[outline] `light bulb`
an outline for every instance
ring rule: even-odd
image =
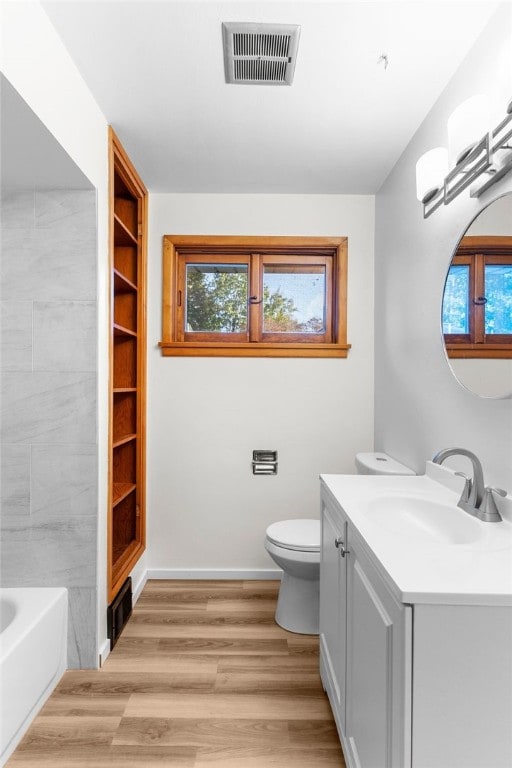
[[[464,160],[474,147],[489,130],[489,106],[487,97],[483,95],[476,95],[466,100],[457,107],[448,119],[448,141],[450,164],[453,166]]]
[[[418,200],[424,204],[433,199],[443,185],[448,169],[448,152],[446,148],[442,147],[438,147],[428,151],[419,158],[416,165],[416,187]]]

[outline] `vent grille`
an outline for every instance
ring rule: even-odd
[[[223,23],[223,36],[226,83],[251,84],[291,85],[293,79],[300,29],[299,25],[285,25],[246,23]]]
[[[280,57],[288,57],[291,39],[290,35],[274,34],[253,34],[235,33],[233,36],[233,48],[234,56],[257,56]]]
[[[254,60],[246,59],[244,60],[234,60],[234,73],[236,82],[258,81],[261,82],[278,82],[285,83],[287,62],[263,60]]]

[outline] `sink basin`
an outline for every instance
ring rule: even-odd
[[[455,505],[445,504],[431,499],[419,497],[394,495],[375,498],[368,503],[366,514],[372,522],[393,533],[407,534],[408,538],[442,544],[460,545],[477,542],[483,535],[482,524]]]

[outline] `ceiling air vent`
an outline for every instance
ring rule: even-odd
[[[281,85],[291,85],[293,79],[300,29],[299,25],[227,22],[222,23],[226,83]]]

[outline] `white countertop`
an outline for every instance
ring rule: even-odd
[[[433,540],[431,536],[412,535],[409,529],[383,517],[377,521],[375,511],[379,512],[379,500],[400,497],[406,502],[407,497],[456,507],[463,481],[447,468],[427,462],[426,475],[413,476],[321,475],[322,484],[334,501],[338,503],[371,552],[382,575],[398,599],[404,603],[512,606],[512,498],[498,499],[498,507],[504,519],[498,523],[481,522],[459,509],[455,512],[470,517],[472,528],[478,535],[478,540],[454,544]]]

